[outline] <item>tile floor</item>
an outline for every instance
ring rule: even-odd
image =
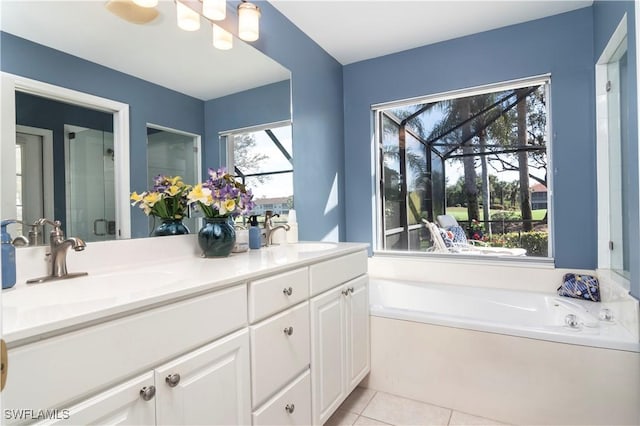
[[[428,425],[457,426],[470,425],[477,426],[484,425],[488,426],[505,424],[496,421],[471,415],[446,408],[424,403],[369,389],[358,387],[352,393],[325,424],[325,426],[360,425]]]

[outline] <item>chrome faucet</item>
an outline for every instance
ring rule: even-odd
[[[279,217],[279,214],[273,214],[273,211],[269,210],[266,210],[265,215],[264,227],[265,231],[263,234],[265,238],[265,246],[272,245],[272,236],[274,232],[279,229],[283,229],[287,232],[290,228],[288,224],[273,226],[272,217]]]
[[[88,272],[72,273],[68,273],[66,263],[66,257],[69,247],[76,251],[82,251],[86,248],[86,244],[82,239],[75,237],[70,237],[65,239],[64,234],[62,230],[60,221],[52,221],[48,219],[39,219],[36,223],[39,225],[50,224],[53,228],[50,234],[50,253],[47,254],[51,265],[50,274],[43,277],[27,280],[27,284],[40,283],[55,280],[73,278],[88,275]]]

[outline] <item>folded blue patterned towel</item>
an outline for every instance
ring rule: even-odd
[[[599,283],[596,277],[589,275],[568,273],[563,276],[563,282],[557,291],[560,296],[576,298],[598,302],[600,301]]]

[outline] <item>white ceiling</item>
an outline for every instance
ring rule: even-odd
[[[139,25],[129,23],[106,11],[106,0],[62,1],[1,0],[1,30],[39,43],[203,100],[207,100],[290,78],[289,71],[248,44],[235,39],[233,49],[225,52],[212,47],[212,37],[210,24],[202,18],[200,31],[194,32],[181,31],[176,25],[175,6],[173,1],[162,0],[158,7],[161,16],[149,24]]]
[[[570,0],[541,1],[537,0],[467,1],[452,0],[376,1],[350,0],[346,1],[292,0],[269,0],[273,5],[291,21],[342,64],[347,64],[442,41],[591,6],[594,1]]]

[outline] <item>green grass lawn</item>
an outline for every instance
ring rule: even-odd
[[[467,207],[447,207],[446,210],[447,214],[454,216],[458,221],[468,221]],[[534,220],[541,220],[545,217],[546,209],[532,210],[532,215]],[[499,212],[502,210],[490,210],[491,215]],[[480,220],[484,219],[483,218],[483,212],[480,208]],[[515,213],[520,217],[519,211]]]

